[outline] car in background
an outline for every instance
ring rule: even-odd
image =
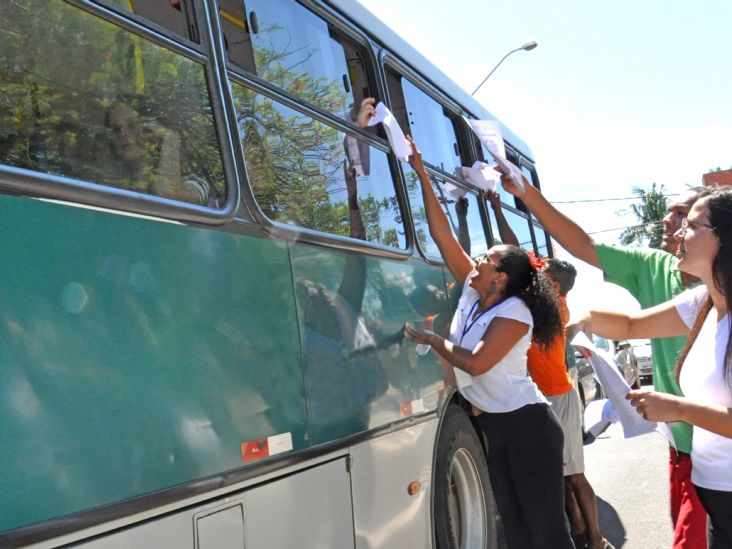
[[[594,371],[588,359],[590,354],[585,355],[580,350],[575,348],[574,353],[576,367],[569,370],[574,384],[578,391],[583,408],[588,404],[594,400],[598,400],[603,398],[602,388],[594,375]]]
[[[631,342],[627,340],[617,341],[612,341],[593,334],[593,342],[596,347],[611,354],[614,358],[622,375],[630,387],[638,390],[641,386],[641,376],[639,372],[636,359]]]
[[[640,340],[631,340],[632,348],[636,361],[637,369],[643,383],[652,384],[652,349],[650,340],[646,339],[642,339]]]

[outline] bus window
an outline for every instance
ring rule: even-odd
[[[401,81],[401,89],[406,106],[408,124],[406,133],[411,134],[418,146],[425,161],[447,173],[454,174],[456,169],[463,165],[458,145],[458,139],[453,121],[440,104],[407,79],[402,76]]]
[[[536,239],[538,252],[541,257],[548,257],[550,254],[550,248],[547,234],[541,226],[534,224],[534,234]]]
[[[492,166],[496,164],[493,158],[487,150],[479,141],[477,137],[475,137],[477,148],[479,152],[479,160],[480,160]],[[495,189],[500,196],[503,203],[513,206],[515,205],[515,199],[511,194],[504,190],[503,186],[499,183],[497,184]]]
[[[527,180],[531,185],[536,187],[535,173],[531,168],[522,162],[521,161],[520,168],[522,173]],[[536,217],[531,213],[532,220],[536,220]],[[523,211],[528,211],[527,209]]]
[[[197,42],[197,38],[189,35],[186,31],[186,16],[184,10],[187,4],[191,0],[106,0],[106,2],[117,5],[124,9],[147,19],[182,36],[189,38]]]
[[[32,10],[11,2],[0,11],[0,54],[5,71],[0,82],[0,163],[210,207],[222,207],[226,199],[221,158],[210,105],[203,66],[63,2],[54,1]]]
[[[219,0],[219,15],[228,61],[250,73],[256,73],[251,37],[247,21],[245,7],[242,0]]]
[[[515,234],[519,242],[520,247],[527,251],[533,251],[534,247],[528,221],[526,218],[504,207],[503,212],[508,224]],[[488,206],[489,211],[491,227],[494,245],[501,244],[502,240],[500,236],[497,222],[493,210]]]
[[[361,49],[336,33],[328,23],[298,3],[282,0],[245,0],[246,18],[240,0],[223,0],[220,12],[230,62],[299,97],[304,101],[339,117],[350,120],[363,99],[372,95],[365,70],[365,55]]]
[[[453,231],[466,253],[474,257],[484,254],[487,250],[487,242],[477,201],[475,195],[468,193],[463,197],[457,198],[446,192],[444,188],[445,181],[432,177],[433,188],[451,224]],[[409,198],[418,242],[425,255],[431,258],[440,258],[440,253],[435,243],[430,236],[429,232],[421,189],[416,172],[407,167],[405,173]]]
[[[262,212],[273,221],[402,249],[406,248],[404,229],[387,154],[333,128],[240,85],[232,83],[243,150],[251,186]]]

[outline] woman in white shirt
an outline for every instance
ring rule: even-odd
[[[495,500],[502,519],[507,544],[511,549],[542,548],[561,549],[573,547],[564,517],[563,458],[563,435],[561,427],[542,394],[527,374],[527,351],[533,338],[546,345],[563,330],[555,298],[549,283],[535,268],[526,252],[514,246],[494,246],[476,263],[461,247],[435,194],[416,147],[410,140],[412,151],[410,162],[420,179],[429,229],[449,270],[457,281],[465,283],[452,323],[448,340],[430,331],[418,330],[406,323],[406,336],[417,343],[428,344],[455,368],[457,386],[461,393],[473,406],[476,422],[488,441],[488,469]]]
[[[688,341],[677,362],[677,374],[684,397],[644,390],[631,391],[627,397],[642,415],[649,420],[667,422],[682,421],[695,425],[692,446],[692,479],[702,504],[710,517],[709,548],[732,548],[732,336],[729,312],[732,302],[732,188],[720,188],[695,203],[675,237],[680,243],[678,253],[680,269],[701,279],[704,285],[688,290],[670,301],[633,315],[592,311],[581,327],[612,339],[661,337],[689,335]]]

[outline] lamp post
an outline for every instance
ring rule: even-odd
[[[530,41],[517,48],[510,51],[506,54],[503,57],[494,67],[483,80],[476,88],[471,94],[471,96],[475,94],[487,80],[491,76],[507,57],[516,52],[522,50],[526,51],[530,51],[537,47],[537,41]]]

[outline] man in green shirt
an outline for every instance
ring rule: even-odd
[[[691,189],[672,204],[663,220],[664,231],[661,249],[625,248],[596,243],[582,228],[551,205],[537,189],[524,180],[524,192],[508,176],[501,178],[505,189],[522,200],[557,242],[574,256],[603,271],[605,280],[626,288],[639,302],[644,309],[669,300],[697,280],[678,270],[675,255],[678,245],[673,237],[696,200],[710,191],[704,188]],[[676,424],[672,429],[676,448],[670,447],[670,495],[672,520],[674,525],[673,548],[696,549],[706,548],[706,514],[697,496],[691,481],[691,451],[692,429],[689,424]],[[676,395],[682,394],[674,376],[676,359],[685,341],[684,337],[652,339],[654,389]]]

